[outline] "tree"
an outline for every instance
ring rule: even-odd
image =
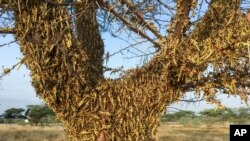
[[[194,117],[195,115],[196,114],[192,111],[177,111],[179,112],[175,112],[173,115],[178,119],[180,119],[182,117]]]
[[[245,108],[241,107],[242,108],[237,109],[237,116],[240,118],[249,118],[250,114],[250,109],[249,108]]]
[[[206,117],[219,118],[219,119],[224,121],[237,117],[237,114],[233,110],[229,108],[224,108],[226,109],[217,109],[219,110],[211,109],[207,109],[200,112],[199,114]]]
[[[163,121],[177,121],[181,119],[181,118],[190,117],[194,118],[195,116],[195,112],[191,111],[189,111],[179,110],[179,111],[169,114],[167,114],[162,117],[163,119]]]
[[[64,2],[60,0],[16,0],[12,1],[6,0],[0,0],[2,16],[8,16],[0,29],[0,33],[10,33],[15,35],[24,56],[21,63],[26,65],[31,71],[32,84],[37,93],[64,123],[69,140],[96,140],[100,134],[107,140],[152,140],[159,124],[159,115],[167,105],[179,100],[188,92],[194,91],[197,96],[204,94],[206,100],[221,106],[220,100],[216,100],[216,95],[221,92],[231,95],[238,95],[247,103],[250,84],[249,57],[249,41],[250,25],[244,13],[249,4],[247,0],[217,0],[205,1],[189,0],[167,1],[157,0],[153,1],[147,0],[142,1],[138,0],[78,0],[71,2]],[[102,63],[111,55],[104,57],[104,46],[100,30],[109,30],[112,34],[114,26],[119,27],[118,31],[124,30],[133,36],[138,36],[148,41],[156,51],[154,57],[147,63],[140,67],[125,71],[118,79],[106,79],[103,74],[106,69]],[[5,69],[2,76],[10,72],[15,66]],[[15,26],[6,26],[8,22]],[[202,7],[208,7],[204,11]]]
[[[42,124],[42,119],[48,117],[50,115],[54,115],[53,111],[50,110],[47,106],[43,105],[30,105],[27,107],[31,110],[30,111],[28,115],[30,117],[31,123],[32,121],[35,125],[39,125],[37,124],[40,123]]]
[[[23,114],[20,114],[25,111],[23,108],[9,108],[11,109],[7,109],[5,112],[6,116],[4,117],[9,118],[15,118]]]

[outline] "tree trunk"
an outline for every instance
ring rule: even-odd
[[[95,1],[91,0],[82,0],[82,5],[78,6],[75,6],[76,22],[75,20],[76,32],[76,45],[78,49],[85,49],[86,55],[87,55],[86,59],[87,59],[86,63],[84,64],[87,71],[83,74],[85,79],[86,79],[87,84],[93,88],[95,87],[95,86],[98,82],[99,81],[103,79],[103,62],[104,46],[103,41],[99,32],[98,25],[96,18],[97,5],[96,5]]]
[[[104,133],[106,140],[144,140],[148,141],[153,140],[153,137],[159,124],[159,115],[165,108],[166,104],[175,100],[179,99],[180,95],[177,89],[175,94],[170,84],[168,72],[169,67],[168,60],[164,57],[159,61],[159,56],[157,56],[147,65],[140,69],[129,70],[128,74],[133,74],[118,80],[104,80],[103,75],[102,57],[104,50],[104,46],[98,28],[96,17],[96,7],[94,1],[85,1],[86,5],[80,6],[75,8],[77,21],[72,23],[65,7],[60,6],[42,1],[16,1],[15,19],[16,37],[19,41],[21,50],[24,56],[25,65],[31,70],[32,83],[38,95],[45,100],[46,104],[56,112],[58,118],[63,121],[69,140],[80,141],[84,140],[95,141],[101,132]],[[76,33],[71,29],[75,23]]]

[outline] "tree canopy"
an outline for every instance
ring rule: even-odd
[[[42,124],[42,119],[50,115],[54,115],[53,111],[50,110],[47,106],[43,105],[28,105],[30,106],[26,106],[30,109],[30,112],[28,114],[29,117],[31,122],[35,124],[35,125],[39,125],[37,124],[40,123]]]
[[[158,116],[164,110],[165,106],[181,99],[186,92],[194,92],[197,96],[204,95],[206,100],[221,106],[221,102],[215,98],[218,93],[240,96],[243,101],[248,102],[250,90],[250,43],[249,39],[250,28],[247,11],[249,4],[249,0],[176,0],[169,0],[165,1],[159,0],[75,0],[70,1],[54,0],[16,0],[12,1],[6,0],[0,0],[2,26],[0,32],[5,34],[10,33],[14,35],[19,45],[24,57],[20,63],[26,65],[31,71],[32,84],[35,88],[37,93],[57,114],[64,122],[70,140],[95,140],[100,133],[105,134],[105,138],[115,140],[152,140],[158,126],[159,120]],[[108,31],[117,37],[122,32],[127,33],[132,37],[137,37],[150,43],[155,52],[151,60],[140,67],[127,70],[117,79],[108,79],[103,76],[105,71],[104,62],[110,55],[104,55],[104,45],[100,31]],[[3,76],[10,72],[13,67],[4,69]]]
[[[21,115],[21,113],[25,111],[23,108],[12,108],[5,110],[6,117],[13,117]]]

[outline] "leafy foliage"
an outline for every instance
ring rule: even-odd
[[[30,109],[30,111],[28,115],[30,117],[30,121],[36,125],[38,125],[38,123],[41,123],[42,125],[42,120],[49,117],[49,116],[53,116],[54,114],[55,113],[46,106],[44,105],[30,105],[28,106]]]
[[[250,122],[250,115],[249,108],[245,108],[241,107],[242,108],[235,108],[215,109],[205,109],[199,112],[200,113],[195,113],[192,111],[180,111],[172,113],[167,113],[161,117],[161,121],[164,122],[176,122],[182,124],[218,124],[233,123],[237,124],[248,123]]]
[[[178,121],[182,118],[188,117],[191,118],[189,117],[193,118],[197,115],[195,115],[195,112],[191,111],[177,111],[179,112],[175,112],[170,114],[166,114],[161,117],[162,120],[160,121],[165,122],[174,122]]]
[[[18,115],[22,115],[20,114],[25,111],[23,108],[12,108],[8,109],[5,111],[6,117],[14,117]]]
[[[219,110],[210,109],[204,110],[199,113],[200,114],[205,117],[216,117],[214,118],[219,117],[223,120],[226,120],[232,118],[236,118],[237,116],[237,114],[231,109],[225,108],[227,109],[217,109]]]

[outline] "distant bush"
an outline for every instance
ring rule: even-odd
[[[206,109],[202,111],[197,114],[191,111],[179,111],[174,113],[166,114],[161,117],[161,122],[177,122],[181,124],[199,124],[214,123],[218,124],[223,123],[237,123],[239,124],[250,123],[250,108],[241,108],[233,109],[227,108],[225,109],[217,109],[219,110],[211,109]]]
[[[25,124],[24,119],[0,119],[0,123],[3,124]]]
[[[4,114],[3,118],[0,118],[0,123],[5,124],[28,124],[24,121],[28,119],[29,123],[30,124],[35,125],[39,125],[37,124],[43,125],[43,124],[47,125],[55,123],[59,123],[59,122],[55,117],[55,113],[51,110],[45,105],[28,105],[27,108],[28,106],[27,114],[20,114],[25,111],[24,109],[20,108],[11,108],[6,110]]]
[[[180,120],[182,118],[188,117],[189,118],[194,118],[195,116],[195,112],[191,111],[179,111],[174,113],[168,114],[164,114],[166,115],[162,116],[161,121],[164,122],[176,122]]]
[[[30,123],[36,125],[40,124],[41,125],[45,125],[43,124],[47,125],[55,123],[60,123],[60,121],[56,119],[55,113],[45,105],[28,105],[30,106],[26,106],[30,109],[30,111],[28,115],[30,118]]]

